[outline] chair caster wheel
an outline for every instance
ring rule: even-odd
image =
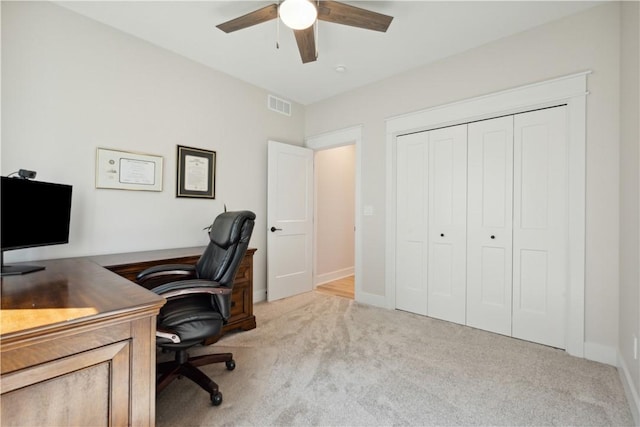
[[[222,393],[219,392],[215,394],[211,394],[211,401],[213,406],[219,406],[222,402],[223,400]]]
[[[235,369],[236,365],[234,360],[230,360],[230,361],[225,362],[227,370],[231,371]]]

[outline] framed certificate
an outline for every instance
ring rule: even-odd
[[[177,145],[177,180],[176,197],[201,198],[215,199],[216,152],[202,149]]]
[[[160,156],[103,148],[97,148],[96,157],[96,188],[101,188],[131,190],[156,191],[162,191],[163,158]]]

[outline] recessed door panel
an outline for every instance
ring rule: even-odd
[[[519,154],[518,158],[520,167],[519,174],[520,181],[519,196],[520,209],[519,222],[523,229],[547,229],[549,184],[549,142],[548,127],[544,124],[534,124],[521,128],[520,133]]]
[[[518,298],[514,302],[516,311],[525,311],[534,314],[539,314],[544,315],[549,312],[547,302],[549,297],[548,280],[549,273],[548,268],[548,264],[547,251],[537,250],[528,250],[522,249],[519,254],[519,258],[515,263],[519,267],[520,275],[514,282],[519,284],[518,292],[514,292]]]
[[[429,146],[429,226],[428,287],[428,308],[427,312],[429,316],[457,323],[464,324],[466,316],[466,191],[467,124],[435,130],[428,132]]]
[[[285,218],[289,221],[306,221],[308,216],[307,203],[308,194],[307,189],[309,185],[307,181],[309,163],[306,156],[306,152],[299,153],[282,151],[276,158],[278,175],[276,177],[277,193],[291,196],[286,198],[280,198],[276,200],[276,218]]]
[[[558,107],[516,115],[514,122],[514,224],[513,228],[514,260],[514,279],[513,336],[519,338],[565,349],[565,325],[568,251],[567,236],[568,225],[567,206],[568,186],[566,120],[566,107]]]
[[[513,173],[513,116],[472,123],[468,125],[468,204],[467,227],[467,325],[502,334],[511,335],[512,262],[512,195]]]
[[[430,145],[431,173],[429,178],[430,182],[430,205],[432,214],[431,223],[443,226],[448,226],[454,223],[454,180],[455,166],[454,147],[455,141],[451,135],[447,135],[443,137],[439,138],[432,132],[430,135]]]
[[[307,267],[305,252],[299,249],[306,247],[308,235],[303,234],[289,234],[279,237],[279,252],[280,256],[275,263],[276,269],[275,275],[277,280],[287,277],[293,277],[298,276],[306,271]]]
[[[427,134],[423,132],[409,135],[399,136],[397,140],[397,163],[396,190],[397,198],[396,263],[396,308],[423,315],[427,315],[427,277],[428,249],[428,143]]]
[[[396,290],[396,308],[402,310],[418,314],[427,315],[426,310],[427,306],[426,301],[426,265],[423,261],[427,256],[427,248],[425,242],[416,242],[406,241],[397,245]]]
[[[455,294],[453,286],[454,282],[454,277],[455,249],[453,245],[446,243],[435,243],[431,245],[431,260],[437,260],[437,262],[432,262],[430,266],[429,279],[429,293],[435,297],[452,298]]]
[[[510,224],[511,207],[507,205],[511,200],[510,194],[511,169],[512,165],[511,152],[512,139],[511,128],[492,127],[493,123],[484,122],[473,126],[474,132],[482,132],[481,141],[475,142],[481,146],[474,147],[474,154],[482,157],[473,160],[475,167],[479,173],[481,182],[479,187],[482,191],[481,200],[481,226],[486,227],[492,227],[503,228]],[[498,119],[507,126],[508,118]],[[486,131],[481,130],[482,127],[489,127]]]
[[[507,288],[508,282],[504,272],[508,263],[508,257],[512,254],[507,254],[504,247],[489,247],[485,246],[481,248],[481,273],[480,282],[481,292],[480,297],[483,305],[493,305],[499,308],[508,303],[508,297],[511,291]]]

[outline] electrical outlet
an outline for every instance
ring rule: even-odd
[[[638,358],[638,340],[637,336],[634,335],[633,338],[633,354],[634,360],[637,360]]]

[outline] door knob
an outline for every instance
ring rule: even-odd
[[[281,228],[277,228],[273,226],[270,229],[271,232],[279,231],[283,231],[282,230]]]
[[[495,235],[491,235],[490,237],[491,239],[495,239]]]
[[[441,233],[440,236],[443,237],[445,236],[444,233]]]

